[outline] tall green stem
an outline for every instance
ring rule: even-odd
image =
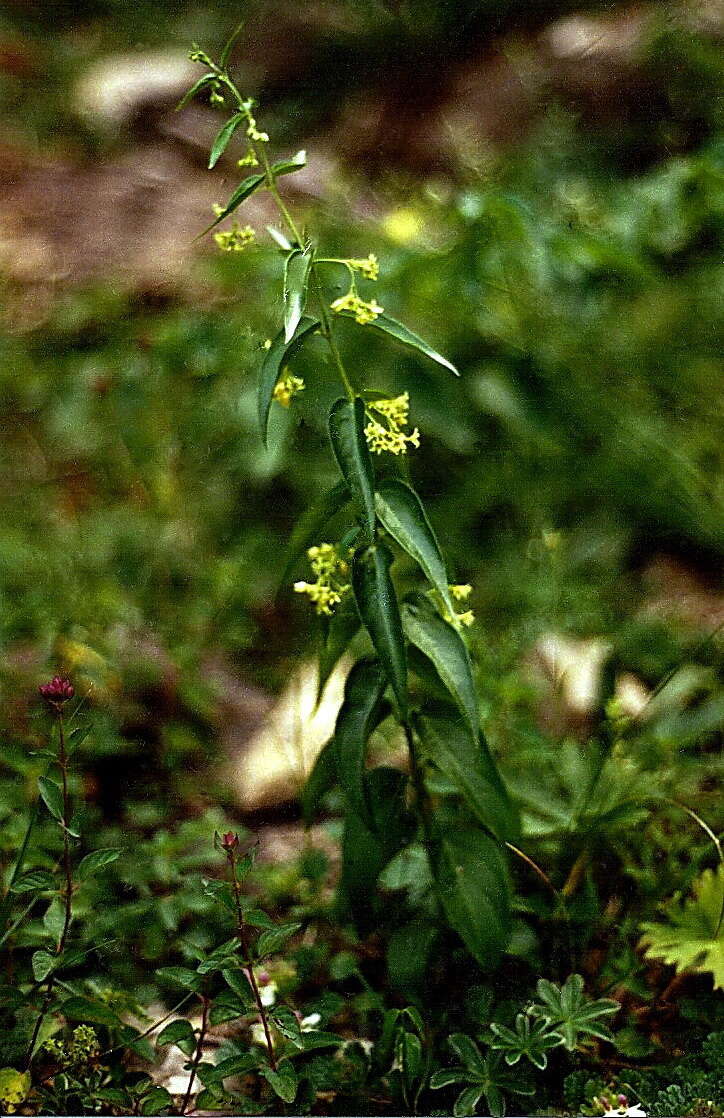
[[[64,952],[72,919],[72,890],[73,886],[69,828],[70,818],[70,800],[68,788],[68,760],[62,707],[58,704],[56,708],[59,736],[58,763],[61,771],[62,793],[62,803],[63,807],[61,825],[63,840],[64,902],[64,918],[60,936],[57,943],[55,955],[59,958]],[[27,1053],[26,1062],[30,1064],[41,1028],[50,1007],[55,983],[55,974],[53,971],[48,978],[45,996],[34,1027]]]
[[[334,364],[347,396],[352,401],[355,397],[355,392],[344,365],[334,334],[333,329],[325,301],[318,271],[313,261],[310,270],[319,307],[322,333],[329,347]],[[281,195],[264,145],[250,140],[250,147],[264,171],[267,189],[271,195],[288,230],[297,246],[302,247],[304,243],[304,238]],[[246,115],[248,122],[252,120],[251,113],[235,84],[224,71],[214,67],[215,72],[235,99],[238,109]]]
[[[246,971],[252,990],[258,1014],[263,1028],[269,1056],[269,1062],[272,1070],[276,1071],[277,1066],[273,1048],[273,1042],[265,1008],[263,1004],[257,980],[249,955],[246,933],[246,924],[244,920],[240,885],[237,874],[235,850],[227,850],[227,859],[230,867],[237,920],[237,937],[240,943],[243,960],[246,965]]]

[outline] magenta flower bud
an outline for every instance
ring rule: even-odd
[[[228,852],[237,848],[239,844],[239,837],[237,833],[229,831],[223,834],[221,841],[222,848]]]
[[[75,693],[74,688],[69,679],[54,676],[50,681],[44,684],[40,685],[38,689],[41,696],[50,703],[55,704],[60,704],[72,699]]]

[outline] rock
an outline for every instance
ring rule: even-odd
[[[97,61],[76,84],[72,102],[75,112],[90,124],[105,129],[116,129],[128,124],[139,114],[150,108],[164,107],[177,102],[203,71],[180,51],[114,55]]]
[[[285,803],[296,798],[322,747],[332,736],[337,715],[343,696],[344,682],[351,663],[345,656],[334,670],[317,705],[318,667],[313,661],[303,662],[293,673],[285,690],[267,716],[258,732],[248,741],[240,753],[227,736],[224,746],[231,757],[228,774],[241,808],[246,811],[253,811]]]

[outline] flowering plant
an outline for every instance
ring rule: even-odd
[[[360,370],[347,368],[336,335],[340,321],[383,334],[457,376],[455,366],[406,326],[389,316],[381,304],[358,284],[378,282],[381,267],[376,255],[343,258],[324,255],[313,237],[297,222],[282,194],[279,180],[305,166],[306,152],[275,160],[269,156],[270,134],[257,123],[256,102],[240,92],[227,69],[233,38],[216,61],[196,46],[189,56],[205,69],[181,103],[202,93],[230,112],[212,143],[208,168],[214,168],[236,136],[244,137],[244,151],[236,165],[249,171],[208,226],[222,251],[240,251],[256,239],[250,226],[239,227],[233,215],[256,191],[267,191],[277,208],[284,231],[266,227],[281,255],[284,312],[275,337],[267,342],[259,374],[258,413],[261,435],[265,442],[272,406],[290,407],[306,384],[293,370],[296,356],[316,335],[324,340],[341,389],[328,414],[328,435],[341,480],[315,504],[294,535],[288,570],[305,551],[314,577],[295,581],[294,591],[307,597],[323,625],[322,681],[362,629],[372,653],[358,657],[348,677],[334,736],[318,760],[304,800],[309,813],[334,782],[343,790],[346,806],[343,887],[351,912],[361,915],[381,870],[402,850],[422,841],[444,917],[482,967],[490,968],[506,945],[509,927],[509,892],[505,848],[517,835],[517,819],[482,733],[471,660],[461,631],[473,621],[472,610],[457,608],[472,592],[468,584],[454,584],[423,503],[398,463],[422,441],[418,426],[410,427],[410,391],[392,397],[363,382]],[[400,727],[406,744],[413,795],[410,809],[405,776],[387,767],[367,768],[368,741],[373,732],[391,717]],[[426,583],[403,595],[393,570],[400,555],[411,559]],[[329,522],[344,512],[348,522],[337,539],[330,539]],[[343,270],[348,290],[333,299],[329,284]],[[446,697],[432,705],[431,692]],[[448,792],[438,792],[443,776]]]

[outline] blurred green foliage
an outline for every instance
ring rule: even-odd
[[[656,118],[589,132],[571,111],[553,103],[529,140],[505,155],[464,151],[454,175],[419,184],[394,173],[374,185],[344,171],[328,204],[308,204],[307,218],[331,253],[380,256],[379,301],[454,360],[463,372],[460,382],[352,325],[342,339],[347,366],[374,373],[379,389],[411,393],[411,418],[423,434],[409,467],[460,581],[472,581],[478,623],[472,633],[487,733],[523,815],[524,837],[559,886],[577,876],[565,927],[546,886],[519,869],[516,919],[506,980],[522,999],[537,970],[562,973],[596,954],[601,983],[650,1001],[650,977],[635,951],[640,925],[675,889],[688,890],[711,860],[713,848],[701,830],[664,797],[688,803],[714,824],[720,763],[721,645],[701,608],[698,620],[647,611],[646,563],[664,553],[712,578],[722,557],[721,318],[724,149],[719,131],[721,63],[708,41],[663,25],[645,60],[660,93]],[[63,290],[38,327],[7,329],[0,338],[0,675],[4,745],[0,765],[0,862],[8,867],[21,842],[49,724],[34,702],[34,687],[50,668],[71,672],[93,730],[78,754],[74,793],[83,795],[88,846],[121,845],[125,853],[105,876],[83,886],[77,901],[84,944],[113,941],[85,964],[84,976],[111,1001],[133,985],[140,1002],[170,994],[152,975],[156,966],[212,947],[219,930],[199,884],[211,834],[233,810],[233,792],[215,783],[222,687],[209,666],[220,658],[242,679],[275,691],[316,636],[305,606],[277,584],[281,554],[298,515],[334,478],[323,420],[337,388],[320,346],[294,363],[308,386],[289,413],[274,404],[269,451],[262,449],[256,425],[255,380],[266,338],[278,328],[263,306],[282,307],[275,248],[266,245],[241,258],[193,258],[200,297],[157,300],[117,292],[113,279],[86,290]],[[539,635],[606,638],[611,648],[590,735],[541,728],[539,699],[520,665]],[[432,987],[451,1004],[464,1002],[469,964],[441,968],[449,946],[426,941],[428,927],[406,924],[428,888],[420,864],[386,870],[399,969],[390,964],[393,994],[421,1001]],[[74,133],[66,94],[91,41],[116,50],[132,41],[127,4],[84,5],[88,28],[111,26],[94,40],[61,36],[45,57],[58,100],[9,78],[0,93],[15,128],[24,115],[38,136]],[[366,1022],[383,966],[338,932],[327,909],[325,935],[297,951],[302,980],[322,970]],[[225,15],[139,5],[130,20],[147,44],[227,29]],[[643,726],[618,725],[610,700],[614,672],[631,671],[651,688],[679,668]],[[262,871],[255,888],[318,918],[308,882],[325,871]],[[390,4],[354,25],[363,64],[392,55]],[[34,860],[50,867],[59,858],[59,835],[45,823],[34,837]],[[449,6],[430,4],[415,33],[433,38],[450,31]],[[408,944],[424,942],[429,974],[409,965]],[[350,198],[371,198],[374,218],[351,217]],[[602,768],[596,764],[602,735],[620,742]],[[32,37],[41,17],[28,5],[21,28]],[[22,948],[41,935],[32,918]],[[314,115],[303,89],[295,108]]]

